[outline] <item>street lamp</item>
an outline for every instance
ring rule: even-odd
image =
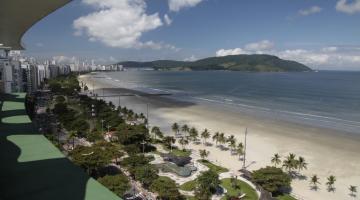
[[[103,123],[106,121],[102,119],[101,122],[101,134],[103,134]]]
[[[146,143],[144,139],[140,144],[144,145],[143,146],[143,155],[145,152],[145,145]]]
[[[247,140],[247,128],[245,129],[245,133],[244,148],[244,152],[243,165],[243,169],[246,169],[246,165],[245,167],[246,163],[246,154]]]

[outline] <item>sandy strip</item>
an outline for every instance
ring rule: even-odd
[[[142,97],[122,97],[121,104],[131,108],[138,112],[146,112],[146,103],[149,103],[149,114],[150,124],[160,126],[162,130],[171,135],[170,127],[172,123],[177,122],[181,124],[186,123],[199,129],[207,128],[213,133],[217,131],[223,132],[229,135],[233,134],[237,137],[238,141],[243,141],[245,127],[249,129],[248,140],[247,163],[248,169],[253,170],[267,165],[271,165],[270,160],[274,153],[279,153],[284,157],[290,152],[303,156],[309,164],[307,170],[302,173],[309,178],[306,180],[294,180],[292,184],[293,188],[293,193],[302,199],[326,200],[331,199],[337,199],[341,200],[354,198],[349,196],[348,185],[356,185],[360,187],[360,137],[327,129],[301,126],[297,124],[266,119],[244,115],[225,106],[217,107],[205,105],[185,104],[177,104],[171,101],[166,101],[162,98],[158,99],[150,99]],[[208,146],[191,144],[187,147],[196,150],[206,148],[210,153],[210,159],[235,172],[242,167],[242,163],[237,156],[232,156],[229,151],[223,151],[214,146]],[[99,80],[89,79],[87,75],[83,75],[80,79],[87,83],[91,90],[91,82],[95,81],[96,88],[110,88],[115,86],[102,83],[100,78]],[[321,185],[318,191],[310,190],[309,179],[312,174],[317,174],[320,178]],[[336,192],[328,192],[326,189],[326,178],[330,175],[335,175],[337,179],[335,184]],[[107,98],[117,104],[116,98]]]

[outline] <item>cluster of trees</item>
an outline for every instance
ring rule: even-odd
[[[306,162],[304,157],[300,156],[297,159],[295,154],[291,153],[287,156],[285,158],[283,161],[281,161],[281,157],[280,155],[276,153],[271,159],[271,163],[274,164],[275,167],[281,164],[282,163],[282,167],[286,169],[290,174],[294,175],[295,173],[294,169],[295,170],[298,170],[299,173],[302,170],[307,169],[308,163]]]
[[[51,91],[55,94],[64,94],[70,96],[77,94],[81,89],[81,88],[79,85],[79,83],[75,74],[71,74],[71,75],[64,76],[60,76],[54,79],[50,79],[48,82],[49,87]]]
[[[197,179],[196,183],[195,194],[195,198],[199,200],[206,200],[211,199],[211,197],[217,190],[221,182],[219,179],[219,174],[212,170],[207,170],[209,171],[202,172]]]
[[[91,176],[96,178],[100,175],[100,171],[114,160],[116,161],[124,155],[124,153],[118,146],[111,143],[103,142],[98,142],[89,147],[85,146],[76,146],[73,150],[69,152],[69,156],[72,161],[77,165],[81,167]]]
[[[203,140],[203,144],[206,145],[208,144],[208,139],[211,138],[216,144],[216,146],[223,148],[224,147],[223,145],[227,144],[228,148],[230,149],[232,154],[236,154],[239,155],[239,158],[244,155],[244,146],[242,142],[237,143],[237,141],[234,135],[227,136],[223,133],[217,132],[212,135],[209,130],[205,128],[200,134],[198,130],[194,127],[190,127],[186,124],[182,125],[182,126],[177,123],[174,123],[171,127],[174,133],[175,138],[180,136],[179,143],[182,147],[185,150],[190,141],[195,142],[199,141],[199,137]],[[218,144],[221,144],[221,146],[218,146]],[[153,132],[156,134],[156,131]]]
[[[66,130],[71,131],[75,131],[78,136],[82,136],[84,137],[88,133],[90,126],[85,116],[77,111],[69,107],[69,104],[64,101],[61,100],[66,98],[59,96],[56,99],[56,103],[57,102],[54,106],[53,112],[57,115],[59,120]]]
[[[327,190],[330,192],[334,192],[336,188],[335,187],[336,177],[333,175],[331,175],[326,178],[326,182]],[[310,179],[310,181],[311,189],[316,191],[317,190],[318,190],[320,184],[320,179],[317,175],[313,175]],[[357,190],[357,186],[351,185],[349,187],[349,195],[355,198],[356,196]]]
[[[252,176],[252,180],[253,182],[258,184],[259,185],[264,189],[270,192],[275,196],[280,195],[288,191],[291,187],[291,179],[290,175],[286,173],[280,168],[273,167],[267,166],[266,168],[262,168],[258,170],[253,171]]]
[[[144,156],[143,154],[135,154],[125,158],[124,158],[120,165],[124,166],[128,170],[133,178],[141,183],[142,183],[143,187],[152,191],[158,193],[160,199],[185,199],[180,193],[177,188],[176,183],[172,180],[166,177],[162,177],[158,176],[158,170],[156,166],[150,164],[150,161],[154,158]]]

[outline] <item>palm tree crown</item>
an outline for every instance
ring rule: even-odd
[[[192,127],[189,132],[190,136],[192,140],[192,141],[196,141],[198,136],[198,132],[196,128],[194,127]]]
[[[206,141],[209,137],[210,139],[210,133],[207,129],[203,129],[205,130],[201,133],[201,136],[204,140],[204,144],[206,144]]]
[[[206,151],[204,148],[203,150],[199,150],[200,156],[203,160],[207,157],[208,157],[209,153],[209,151]]]
[[[185,133],[185,136],[188,132],[189,134],[189,129],[190,129],[187,124],[185,124],[181,127],[181,131]]]
[[[336,181],[336,177],[332,175],[328,177],[327,180],[326,185],[328,185],[328,188],[331,189],[332,189]]]
[[[179,142],[182,146],[185,151],[185,146],[189,144],[189,142],[186,138],[182,137],[181,138],[179,141]]]
[[[217,142],[216,143],[216,147],[217,145],[219,140],[220,134],[221,133],[217,132],[212,136],[213,141]]]
[[[176,123],[174,123],[171,128],[172,128],[172,129],[175,134],[175,136],[178,134],[179,130],[179,125]]]
[[[320,184],[319,179],[317,175],[313,175],[311,178],[310,183],[314,185],[315,186],[317,186],[317,184]]]
[[[354,194],[357,193],[357,187],[352,185],[350,185],[349,190],[351,192],[351,196],[355,196],[353,197],[357,196]]]
[[[281,163],[280,157],[281,158],[279,154],[277,153],[275,154],[274,155],[271,160],[271,163],[274,164],[275,167],[279,164]]]

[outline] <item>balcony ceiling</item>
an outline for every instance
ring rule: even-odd
[[[57,9],[61,7],[72,0],[0,0],[0,47],[9,47],[14,50],[23,50],[24,48],[21,42],[21,39],[25,32],[30,28],[37,22]]]

